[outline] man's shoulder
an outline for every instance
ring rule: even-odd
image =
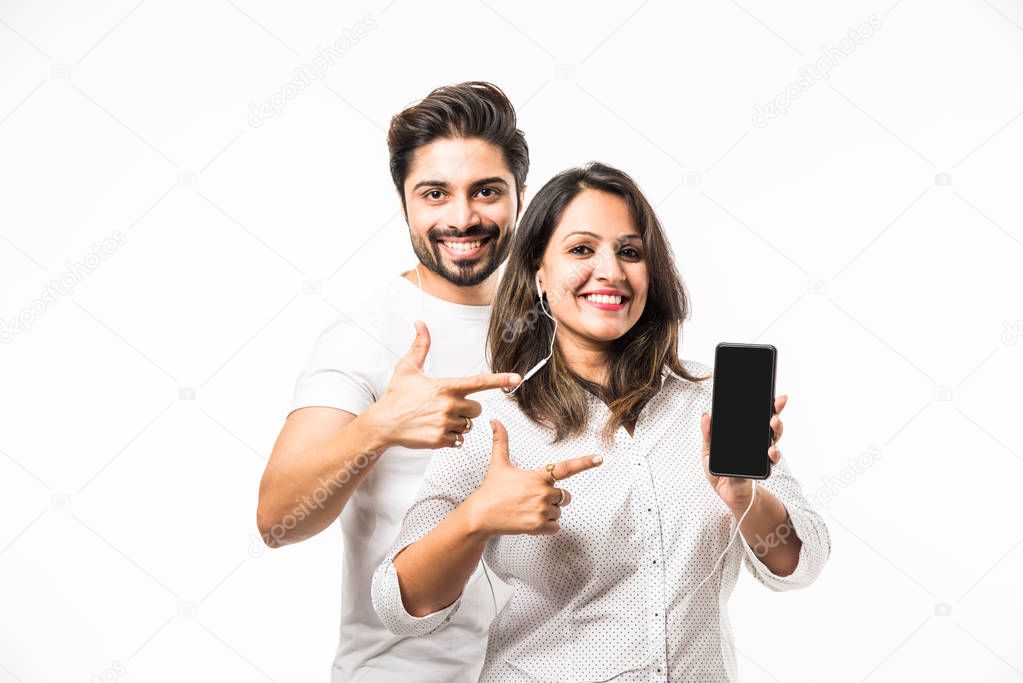
[[[407,310],[407,301],[403,300],[401,289],[392,282],[387,282],[380,287],[363,294],[350,297],[350,303],[342,309],[335,307],[337,314],[323,329],[321,336],[331,340],[344,341],[358,345],[365,343],[369,349],[402,354],[408,347],[403,345],[407,336],[409,344],[416,334]],[[400,333],[400,344],[396,345],[395,333]]]

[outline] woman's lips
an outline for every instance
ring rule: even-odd
[[[588,305],[600,310],[611,311],[618,311],[624,309],[629,300],[629,297],[622,295],[586,294],[578,297]]]

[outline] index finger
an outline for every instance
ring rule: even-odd
[[[516,387],[522,379],[517,373],[485,373],[462,378],[447,378],[440,381],[445,388],[463,396],[480,391],[498,388]]]
[[[599,455],[587,456],[566,460],[556,463],[553,472],[554,478],[559,481],[566,479],[574,475],[598,466],[603,462],[603,458]],[[543,467],[540,471],[545,478],[550,482],[550,474]]]

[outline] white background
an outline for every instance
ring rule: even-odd
[[[562,168],[598,158],[635,175],[667,226],[695,307],[685,331],[685,357],[711,363],[717,341],[768,341],[779,348],[778,392],[790,394],[783,451],[808,492],[821,502],[835,546],[825,575],[806,591],[772,594],[744,575],[730,603],[744,681],[1021,680],[1023,667],[1019,486],[1023,437],[1018,426],[1023,327],[1023,170],[1023,6],[1012,0],[755,3],[539,3],[306,2],[295,8],[262,0],[0,3],[0,326],[23,315],[32,329],[5,334],[0,361],[0,681],[325,681],[337,639],[341,551],[337,527],[295,547],[263,552],[255,530],[256,485],[288,407],[295,378],[320,328],[415,262],[388,172],[384,132],[390,116],[437,85],[482,78],[502,85],[516,105],[532,151],[531,190]],[[319,79],[254,128],[249,106],[270,99],[304,64],[359,24],[372,25]],[[873,14],[880,26],[762,128],[751,117]],[[125,241],[52,303],[32,302],[117,230]]]

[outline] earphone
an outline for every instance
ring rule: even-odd
[[[544,314],[554,322],[554,329],[552,333],[550,348],[549,353],[545,358],[535,365],[523,375],[521,381],[513,388],[504,392],[511,396],[527,380],[537,372],[552,358],[558,324],[558,322],[549,311],[544,303],[543,294],[540,283],[540,272],[537,271],[535,277],[535,285],[540,306]]]
[[[495,619],[498,612],[496,602],[496,595],[494,587],[485,564],[481,557],[479,564],[483,571],[490,589]],[[422,280],[419,269],[418,261],[415,268],[417,279],[417,284],[420,294],[420,318],[423,319],[423,312],[425,308],[425,293],[422,287]],[[539,271],[536,278],[538,292],[539,290]],[[428,368],[429,361],[428,357],[426,363]],[[539,366],[533,370],[539,369]]]

